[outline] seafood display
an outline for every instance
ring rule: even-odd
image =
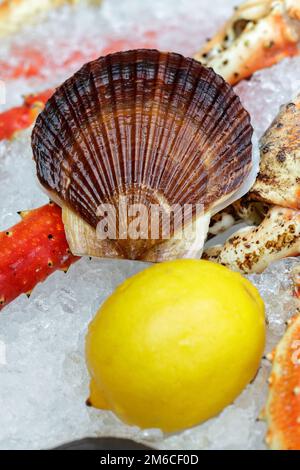
[[[260,141],[260,149],[261,157],[259,174],[253,187],[245,199],[238,203],[231,218],[224,227],[224,221],[216,219],[212,231],[227,229],[228,224],[237,222],[236,220],[243,219],[256,225],[241,229],[230,237],[223,246],[215,246],[208,249],[204,255],[206,259],[211,259],[242,272],[261,272],[272,262],[283,257],[300,255],[300,153],[299,139],[300,135],[300,100],[299,95],[294,101],[284,105],[270,127]],[[227,212],[222,216],[228,218]]]
[[[21,341],[18,356],[26,355],[25,338],[38,338],[37,346],[28,346],[40,361],[40,347],[48,353],[57,347],[51,338],[66,338],[53,354],[61,371],[57,374],[71,386],[62,395],[69,396],[68,413],[76,396],[79,420],[68,439],[104,433],[134,438],[160,448],[190,446],[190,437],[197,448],[235,448],[238,430],[248,425],[241,447],[299,450],[300,342],[299,313],[290,319],[299,305],[300,287],[300,205],[300,93],[285,104],[257,144],[255,117],[247,111],[246,84],[255,88],[262,71],[246,82],[257,70],[277,68],[300,54],[300,4],[298,0],[249,0],[237,7],[229,21],[196,55],[160,51],[172,50],[172,24],[159,34],[147,28],[146,39],[111,42],[110,48],[98,43],[98,36],[88,38],[86,49],[62,52],[61,69],[53,79],[46,81],[47,74],[55,73],[55,60],[49,59],[37,48],[33,55],[46,69],[41,73],[24,60],[19,73],[18,59],[11,61],[5,76],[6,58],[0,63],[0,77],[9,82],[8,94],[24,79],[24,96],[0,112],[0,160],[3,186],[0,193],[6,207],[0,209],[2,228],[0,232],[0,373],[7,395],[23,377],[24,395],[44,397],[49,392],[49,403],[57,403],[57,391],[39,382],[44,370],[38,369],[36,382],[25,369],[25,361],[13,358],[12,351]],[[15,1],[0,3],[0,33],[9,51],[16,32],[17,48],[21,44],[23,26],[42,29],[45,16],[76,14],[99,4],[100,0]],[[97,314],[93,351],[86,359],[92,380],[89,404],[102,411],[84,407],[88,385],[82,344],[91,316],[107,298],[103,308],[119,314],[118,322],[100,326]],[[219,336],[225,365],[217,369],[219,345],[215,345],[216,355],[203,342],[197,346],[201,365],[194,370],[185,362],[190,355],[205,327],[192,321],[208,307],[210,314],[205,339]],[[18,169],[18,200],[4,196],[6,183],[11,186],[12,165],[19,166],[16,156],[24,144],[27,158],[31,141],[33,162],[20,156],[20,165],[26,165],[23,188],[38,188],[22,202],[23,182]],[[151,363],[149,350],[160,355],[173,334],[178,340],[166,358],[164,375],[148,373],[152,383],[144,376]],[[203,258],[192,262],[206,267],[196,283],[192,269],[177,277],[165,261],[183,258]],[[134,274],[147,267],[149,261],[163,275],[148,285],[146,270],[136,276],[143,281],[134,290]],[[195,403],[190,400],[191,387],[185,386],[177,395],[172,392],[174,373],[182,367],[179,377],[195,387]],[[220,373],[220,384],[225,369],[231,394],[228,399],[217,389],[206,392]],[[253,348],[252,367],[234,374],[234,366],[250,360],[243,348],[247,339]],[[152,236],[151,209],[156,206],[162,211],[158,219],[159,237]],[[105,219],[116,224],[116,232],[100,238],[99,227]],[[21,437],[28,448],[44,446],[43,436]],[[139,216],[136,239],[124,234],[137,212]],[[244,325],[227,329],[228,339],[222,330],[228,319],[237,321],[242,311]],[[260,294],[266,305],[267,355],[261,360],[263,348],[264,309]],[[115,10],[106,1],[99,31]],[[68,434],[61,433],[46,440],[48,447],[60,444]],[[107,390],[95,385],[96,370],[107,378]],[[201,404],[210,399],[211,413],[200,411],[198,386],[202,392]],[[147,394],[138,395],[144,383],[154,407],[143,404]],[[120,211],[123,202],[138,209],[132,215]],[[177,321],[167,324],[165,312],[178,312]],[[86,65],[64,82],[74,65],[81,62]],[[218,442],[230,429],[234,432],[231,441]],[[187,218],[177,211],[184,206],[192,208]],[[257,418],[262,406],[264,422],[247,424]],[[19,377],[11,381],[1,363]],[[135,3],[128,0],[114,28],[117,33],[127,3]],[[171,222],[171,233],[164,237],[165,221]],[[242,280],[242,286],[231,286],[230,277]],[[105,353],[116,362],[106,369]],[[214,377],[207,382],[205,367],[211,368]],[[183,420],[174,412],[167,411],[178,404]],[[28,415],[25,428],[31,429],[35,420]],[[108,409],[125,421],[116,424]],[[252,322],[260,306],[259,327]],[[229,10],[224,9],[218,20],[221,24]],[[224,320],[223,307],[234,315]],[[10,423],[17,430],[17,411]],[[162,430],[182,431],[169,437]],[[109,206],[117,217],[105,217]],[[166,304],[155,301],[165,292]],[[210,295],[204,309],[197,304]],[[29,208],[18,213],[22,220],[15,224],[17,210]],[[9,429],[10,422],[3,418],[2,427]],[[109,297],[114,288],[125,279],[124,283]],[[168,398],[160,411],[164,392]],[[187,295],[191,284],[196,295]],[[191,237],[177,237],[182,230]],[[158,17],[163,14],[154,0]],[[18,336],[21,322],[24,339]],[[53,411],[52,430],[57,427]],[[223,269],[223,281],[216,273]],[[137,364],[137,356],[147,367]],[[3,405],[13,409],[13,401]],[[260,87],[269,91],[268,82]],[[129,389],[136,379],[136,390]],[[138,313],[133,326],[133,312]],[[125,423],[141,426],[139,430]],[[289,325],[284,335],[284,322]],[[181,301],[185,306],[183,319]],[[122,386],[130,375],[132,380]]]
[[[211,67],[231,84],[235,84],[244,79],[249,77],[257,70],[274,65],[286,57],[298,55],[300,51],[299,45],[300,37],[300,5],[298,0],[247,0],[236,8],[232,16],[222,29],[196,54],[195,58],[207,66]]]

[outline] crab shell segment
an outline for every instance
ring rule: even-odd
[[[299,314],[289,321],[289,326],[285,334],[276,349],[273,355],[273,366],[269,382],[269,394],[264,412],[264,416],[267,422],[268,430],[266,437],[266,441],[269,447],[274,450],[300,450],[300,316]]]
[[[224,27],[195,55],[195,59],[212,68],[226,80],[233,85],[250,76],[256,71],[276,64],[284,58],[298,55],[300,51],[299,45],[300,35],[300,9],[299,2],[295,0],[249,0],[239,6]]]
[[[285,105],[281,109],[278,115],[260,141],[261,158],[260,169],[257,179],[249,195],[250,200],[261,201],[280,206],[289,208],[300,209],[300,94],[296,99]]]
[[[61,270],[66,271],[70,265],[79,260],[71,254],[66,238],[61,216],[61,210],[57,205],[50,203],[40,208],[30,211],[26,211],[20,212],[22,221],[4,232],[0,232],[0,264],[1,268],[0,273],[0,310],[9,304],[9,303],[22,294],[26,294],[29,296],[34,287],[40,282],[44,281],[48,276],[57,270]]]
[[[47,90],[36,95],[29,95],[25,97],[22,105],[7,110],[0,114],[0,140],[12,139],[20,132],[34,124],[35,121],[39,113],[43,110],[46,103],[53,93],[53,90]]]

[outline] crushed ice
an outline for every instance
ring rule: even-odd
[[[65,442],[88,436],[112,435],[132,438],[160,448],[205,449],[264,449],[263,441],[265,430],[264,424],[256,420],[265,400],[267,389],[267,380],[270,364],[264,359],[255,382],[247,388],[234,404],[225,409],[219,416],[196,428],[171,436],[165,436],[158,430],[143,431],[123,424],[111,413],[87,408],[84,404],[88,394],[88,379],[84,359],[84,342],[87,326],[101,302],[127,277],[147,266],[139,262],[82,260],[71,268],[68,274],[56,273],[45,283],[38,286],[34,291],[30,301],[24,296],[1,313],[0,326],[0,340],[6,347],[5,362],[0,367],[0,405],[1,409],[0,448],[50,448]],[[268,341],[266,352],[270,352],[279,340],[284,330],[286,320],[295,312],[296,302],[291,295],[290,269],[298,260],[287,259],[272,266],[261,276],[250,276],[265,300],[269,324]]]
[[[23,295],[0,314],[0,449],[49,448],[81,437],[107,435],[130,437],[159,448],[206,449],[262,449],[265,426],[256,420],[265,400],[269,365],[264,359],[256,379],[237,400],[217,417],[200,426],[176,435],[165,436],[158,430],[143,431],[123,424],[112,413],[93,410],[86,407],[85,402],[88,392],[88,379],[84,361],[83,348],[87,325],[100,304],[122,280],[147,266],[139,262],[82,260],[66,274],[58,272],[35,289],[30,301]],[[7,107],[21,101],[21,94],[47,88],[59,82],[80,65],[74,63],[66,73],[62,66],[71,53],[84,47],[93,54],[96,44],[100,51],[120,46],[149,45],[191,55],[229,14],[236,0],[215,0],[213,8],[210,0],[143,0],[126,0],[122,1],[106,0],[101,10],[79,9],[75,15],[68,7],[59,15],[55,12],[44,24],[28,28],[25,41],[28,46],[34,46],[48,53],[51,66],[43,65],[41,77],[13,80],[7,83]],[[26,131],[12,142],[0,142],[0,231],[18,221],[17,211],[39,206],[47,200],[36,183],[30,149],[30,131]],[[274,118],[280,105],[289,100],[299,90],[300,58],[286,60],[273,68],[259,72],[250,80],[238,85],[237,90],[251,114],[255,130],[260,135]],[[284,331],[286,320],[295,312],[296,302],[291,295],[290,269],[298,261],[291,259],[278,262],[261,275],[248,276],[258,288],[266,303],[269,326],[267,352],[275,346]],[[12,40],[0,42],[0,58],[13,64],[18,60],[12,52],[17,47],[25,47],[23,34]]]

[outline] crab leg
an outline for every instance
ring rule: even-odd
[[[269,211],[262,223],[257,227],[247,227],[237,232],[227,240],[224,246],[217,246],[207,249],[204,253],[203,258],[211,260],[245,273],[259,273],[266,269],[269,264],[279,259],[291,256],[300,256],[300,211],[274,206]]]
[[[289,256],[300,256],[300,144],[300,94],[294,100],[286,105],[282,106],[279,113],[260,141],[260,149],[261,153],[260,170],[256,181],[250,192],[246,196],[222,213],[218,214],[212,222],[210,233],[215,234],[217,230],[222,231],[224,224],[219,221],[228,220],[228,214],[235,215],[229,220],[234,224],[240,219],[256,227],[249,227],[237,232],[227,240],[224,246],[216,246],[205,251],[204,258],[216,261],[243,272],[261,272],[273,261]]]
[[[263,413],[268,425],[268,430],[266,440],[269,447],[274,450],[300,450],[300,314],[291,320],[287,331],[272,355],[273,369],[269,380],[270,386],[269,393],[265,409]]]
[[[300,93],[296,98],[287,104],[282,106],[279,113],[269,128],[262,137],[260,143],[261,154],[260,171],[253,187],[250,192],[249,197],[252,200],[260,201],[289,208],[300,209]]]
[[[42,111],[46,103],[53,93],[53,90],[48,90],[40,94],[34,95],[29,95],[25,97],[23,105],[18,107],[12,108],[0,114],[0,140],[8,139],[12,139],[16,133],[21,131],[29,127],[34,123],[36,119],[38,114]]]
[[[61,216],[61,209],[53,203],[51,203],[40,208],[30,211],[20,213],[22,221],[7,231],[0,233],[0,310],[21,294],[29,294],[37,284],[43,281],[56,270],[67,270],[70,265],[80,259],[73,256],[70,251],[66,238]]]
[[[298,0],[247,0],[237,8],[232,16],[222,29],[195,55],[195,59],[212,68],[233,85],[250,76],[257,70],[272,66],[286,57],[291,57],[300,54],[299,42],[300,38],[300,6]]]

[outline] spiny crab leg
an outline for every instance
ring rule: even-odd
[[[17,107],[12,108],[0,114],[0,140],[11,139],[19,132],[33,125],[38,115],[43,109],[48,100],[53,93],[53,90],[45,90],[47,91],[34,95],[30,95],[26,96],[22,105]]]
[[[300,256],[300,211],[275,206],[270,208],[269,212],[263,221],[259,226],[247,227],[237,232],[231,237],[226,242],[223,246],[217,246],[207,249],[204,253],[203,258],[211,260],[245,273],[262,272],[272,262],[285,257],[296,256]]]
[[[270,387],[267,401],[263,416],[267,420],[268,430],[266,440],[269,447],[274,450],[300,450],[300,315],[293,318],[289,323],[287,331],[271,356],[273,367],[269,381]]]
[[[300,39],[300,5],[298,0],[248,0],[241,4],[235,11],[233,15],[221,30],[195,55],[195,59],[212,68],[224,78],[233,85],[244,79],[249,77],[257,70],[274,65],[286,57],[296,56],[300,53],[299,43]]]
[[[0,232],[0,310],[20,295],[25,294],[30,295],[31,291],[38,283],[43,281],[56,270],[62,270],[66,271],[72,263],[76,262],[79,258],[74,257],[71,253],[66,239],[64,227],[61,215],[61,209],[56,205],[51,203],[38,209],[26,212],[21,212],[22,221],[5,232]]]

